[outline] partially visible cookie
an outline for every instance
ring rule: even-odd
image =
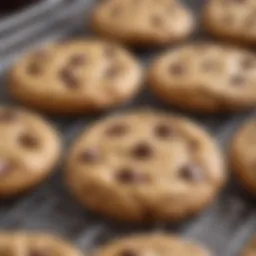
[[[17,100],[28,106],[51,113],[58,114],[77,114],[105,110],[112,107],[115,107],[129,100],[139,91],[142,81],[142,71],[141,67],[137,61],[128,51],[121,47],[112,43],[89,39],[87,40],[76,40],[69,42],[52,45],[37,51],[32,51],[18,61],[10,71],[8,77],[10,94]]]
[[[193,242],[187,241],[182,239],[178,237],[162,234],[151,234],[149,235],[138,235],[120,239],[110,243],[104,246],[97,251],[94,256],[146,256],[148,255],[170,256],[208,256],[212,255],[209,251]]]
[[[110,0],[106,1],[101,1],[92,12],[91,23],[92,29],[101,36],[117,41],[134,46],[158,46],[167,45],[184,39],[190,35],[194,29],[194,20],[191,13],[182,4],[175,0],[128,0],[124,1],[116,0]]]
[[[147,110],[139,110],[131,113],[110,117],[93,125],[82,133],[74,143],[70,150],[67,161],[65,175],[65,180],[70,190],[81,203],[85,207],[93,211],[120,221],[141,222],[170,221],[183,219],[197,213],[211,203],[225,181],[226,176],[222,157],[212,138],[202,129],[188,120],[171,115]]]
[[[153,61],[149,68],[147,78],[149,84],[154,93],[161,99],[168,104],[170,104],[182,109],[191,111],[212,113],[234,111],[239,111],[256,106],[256,55],[252,52],[229,46],[210,43],[196,43],[182,46],[172,50],[168,51]]]
[[[242,43],[250,44],[256,46],[256,0],[208,0],[204,12],[204,19],[203,19],[205,27],[207,28],[209,32],[219,37],[237,42]]]
[[[246,122],[238,131],[235,135],[231,144],[231,150],[230,159],[233,168],[238,178],[239,182],[243,185],[245,189],[252,193],[256,195],[256,117]]]
[[[61,145],[59,137],[56,131],[44,120],[36,114],[15,108],[2,106],[0,109],[0,198],[12,197],[35,186],[42,181],[51,173],[59,158],[60,157]]]
[[[0,235],[0,255],[3,256],[34,256],[77,256],[82,256],[82,254],[70,244],[63,240],[59,238],[52,235],[46,234],[35,233],[19,232],[2,232]]]
[[[245,247],[241,253],[240,255],[243,256],[254,256],[256,253],[256,236],[254,236]]]

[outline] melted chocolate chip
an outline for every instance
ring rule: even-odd
[[[30,249],[28,256],[48,256],[49,255],[45,250],[44,252],[41,248],[40,250],[38,249],[32,249],[31,251]]]
[[[174,64],[172,64],[169,69],[169,70],[172,76],[173,75],[178,75],[178,76],[183,74],[185,73],[185,69],[183,65],[178,63]]]
[[[119,256],[137,256],[137,252],[135,250],[129,249],[125,249],[119,253]]]
[[[61,70],[59,75],[61,80],[64,84],[70,88],[78,88],[79,84],[78,80],[74,75],[70,69],[66,68],[62,69],[64,70]]]
[[[245,80],[245,78],[241,75],[236,75],[232,76],[230,81],[232,85],[236,86],[240,86],[244,84]]]
[[[169,126],[171,125],[163,124],[158,124],[160,125],[156,126],[155,130],[155,134],[160,138],[168,138],[172,136],[173,135],[173,131],[172,127]]]
[[[23,146],[27,148],[34,148],[38,147],[39,143],[38,139],[35,137],[29,134],[22,134],[19,138],[19,143]]]
[[[106,134],[110,136],[120,136],[124,135],[127,131],[127,126],[124,124],[116,124],[112,126],[107,129]]]
[[[76,54],[78,55],[74,55],[70,58],[69,63],[69,65],[73,67],[81,66],[81,65],[85,64],[85,56],[80,54]]]
[[[117,180],[123,183],[139,183],[144,181],[145,179],[145,177],[139,172],[131,168],[124,168],[118,171],[116,178],[117,176]]]
[[[156,27],[159,27],[163,25],[163,19],[159,16],[153,16],[151,19],[151,24]]]
[[[5,110],[5,111],[0,112],[0,122],[12,122],[16,120],[17,120],[17,113],[16,113],[13,111],[9,110]]]
[[[33,75],[37,75],[41,73],[42,70],[40,65],[38,65],[40,64],[36,62],[32,62],[28,67],[28,73]]]
[[[139,144],[138,144],[134,147],[132,151],[132,155],[136,158],[141,159],[145,159],[149,158],[153,155],[153,151],[151,147],[146,143],[141,143]]]
[[[108,79],[112,79],[117,76],[120,72],[120,67],[114,66],[112,66],[108,68],[105,73],[105,77]]]
[[[0,159],[0,177],[10,170],[11,165],[9,164],[5,161]]]
[[[84,151],[79,155],[79,159],[81,162],[88,163],[93,163],[97,161],[99,157],[99,154],[97,150],[93,149],[88,149]]]
[[[180,170],[179,174],[182,179],[193,182],[198,182],[202,180],[202,173],[201,169],[197,166],[195,165],[190,164],[183,166]]]

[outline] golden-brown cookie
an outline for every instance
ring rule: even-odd
[[[247,190],[252,193],[256,195],[256,118],[253,118],[245,123],[238,131],[235,135],[231,144],[230,159],[233,168],[236,174],[239,181],[243,186]]]
[[[60,256],[58,255],[65,256],[82,256],[82,253],[75,249],[72,245],[61,239],[52,235],[46,234],[37,233],[19,232],[2,232],[0,235],[0,255],[3,256],[47,256]]]
[[[124,1],[116,0],[109,0],[107,1],[101,1],[92,12],[91,23],[92,28],[95,32],[104,37],[127,44],[134,46],[158,46],[167,45],[181,40],[189,36],[194,28],[194,20],[191,13],[180,3],[174,0],[128,0]]]
[[[151,89],[164,102],[185,110],[203,113],[219,113],[233,111],[239,111],[256,106],[256,55],[252,52],[229,46],[210,43],[197,43],[195,44],[188,44],[166,52],[155,60],[153,62],[148,69],[147,79]]]
[[[141,86],[142,78],[142,72],[141,67],[135,58],[127,51],[123,48],[117,45],[102,41],[90,39],[86,40],[75,40],[70,42],[48,46],[43,49],[29,53],[19,61],[11,70],[8,77],[10,94],[17,100],[28,106],[51,113],[58,114],[77,114],[105,110],[109,108],[115,107],[131,99],[137,93]]]
[[[198,212],[210,204],[224,183],[226,175],[222,157],[212,138],[203,130],[190,121],[171,115],[147,110],[140,110],[127,114],[110,117],[93,125],[79,136],[72,147],[68,156],[65,174],[65,180],[70,190],[75,196],[86,208],[117,220],[135,222],[171,221],[183,219]]]
[[[212,34],[227,40],[234,42],[250,44],[256,46],[256,0],[209,0],[206,4],[203,21],[206,28]]]
[[[152,234],[148,235],[137,235],[126,238],[123,238],[109,243],[101,248],[92,255],[97,256],[145,256],[149,255],[170,256],[211,256],[212,254],[207,250],[200,245],[197,245],[196,243],[181,239],[179,237],[162,234]]]
[[[42,181],[51,173],[59,158],[60,157],[61,145],[59,137],[56,131],[44,120],[36,114],[16,108],[0,106],[0,198],[12,197],[35,186]]]

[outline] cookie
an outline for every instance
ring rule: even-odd
[[[140,65],[130,53],[123,48],[117,45],[92,39],[93,40],[78,40],[46,47],[43,49],[29,53],[19,61],[11,70],[8,77],[10,94],[16,99],[26,105],[47,112],[57,114],[80,114],[88,112],[101,111],[117,106],[128,101],[137,93],[141,86],[142,78],[142,70]]]
[[[190,121],[175,116],[148,110],[138,110],[127,114],[114,116],[98,122],[82,133],[71,148],[66,165],[65,180],[70,190],[85,207],[93,211],[116,220],[132,222],[150,222],[180,220],[198,212],[207,206],[215,197],[225,180],[225,172],[221,154],[210,136],[199,127]]]
[[[230,156],[230,160],[234,171],[239,181],[243,186],[247,190],[252,193],[256,195],[256,172],[255,174],[256,168],[256,117],[246,122],[238,131],[235,135],[231,144]]]
[[[177,1],[163,0],[128,0],[124,1],[116,0],[109,0],[107,1],[101,1],[93,11],[90,22],[93,31],[106,38],[126,44],[139,47],[160,46],[166,45],[177,42],[189,36],[194,29],[195,23],[191,13],[183,5]]]
[[[93,256],[141,256],[151,255],[168,256],[170,255],[175,256],[210,256],[212,255],[209,251],[193,242],[187,241],[182,239],[178,237],[162,234],[151,234],[149,235],[138,235],[120,239],[116,241],[110,243],[104,246],[97,251]]]
[[[196,43],[182,46],[172,50],[168,51],[154,61],[149,67],[147,77],[148,83],[153,92],[163,101],[181,109],[202,113],[219,113],[244,110],[256,106],[256,55],[251,52],[230,46],[210,43]]]
[[[66,256],[82,256],[82,254],[72,246],[68,243],[59,238],[52,235],[44,234],[40,234],[21,232],[2,232],[0,235],[0,256],[19,256],[23,255],[30,256],[55,256],[59,255]]]
[[[214,35],[233,42],[250,44],[256,46],[256,0],[208,0],[204,12],[203,18],[204,24],[207,30]]]
[[[58,135],[48,123],[36,114],[23,110],[11,107],[1,106],[0,109],[0,198],[5,198],[14,196],[35,186],[46,178],[52,171],[60,155],[60,140]]]
[[[252,256],[256,254],[256,236],[254,236],[245,247],[241,253],[240,255],[243,256]]]

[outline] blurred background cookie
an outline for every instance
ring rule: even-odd
[[[194,19],[191,13],[178,1],[160,0],[128,0],[124,1],[116,0],[110,0],[108,1],[100,1],[91,14],[91,27],[96,33],[104,37],[127,44],[135,46],[161,46],[170,44],[184,39],[190,35],[194,29],[195,23]]]
[[[222,113],[232,111],[239,111],[256,106],[256,58],[255,53],[230,46],[221,45],[210,43],[198,43],[196,44],[188,44],[166,52],[151,63],[148,72],[147,79],[151,89],[158,97],[166,103],[188,111],[193,111],[201,113]]]
[[[59,137],[55,130],[43,119],[36,114],[23,110],[15,108],[1,106],[0,109],[0,198],[7,198],[12,197],[35,186],[42,181],[51,173],[59,158],[60,157],[61,145]]]
[[[58,114],[79,114],[98,111],[102,111],[117,106],[130,100],[139,90],[142,84],[142,72],[140,64],[130,53],[120,46],[106,42],[90,39],[85,39],[52,45],[43,49],[31,52],[19,60],[15,66],[10,71],[8,77],[10,94],[17,100],[30,107],[51,113]]]

